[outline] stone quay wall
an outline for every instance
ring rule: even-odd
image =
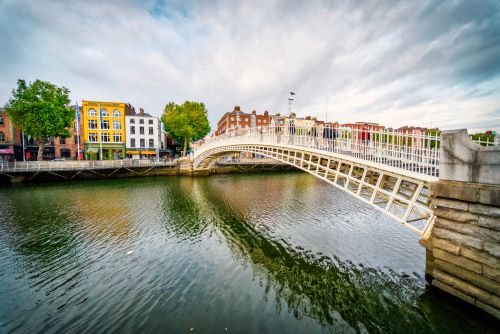
[[[443,132],[441,152],[440,180],[431,184],[432,202],[436,219],[429,239],[421,242],[426,248],[426,273],[431,276],[432,285],[473,305],[500,319],[500,152],[498,147],[485,149],[471,142],[464,131]]]

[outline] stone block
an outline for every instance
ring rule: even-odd
[[[466,211],[462,211],[454,209],[450,209],[445,207],[439,207],[434,210],[434,214],[436,217],[440,217],[451,220],[464,223],[470,223],[474,224],[478,222],[479,218],[479,215],[470,213]]]
[[[479,197],[479,203],[500,207],[500,186],[498,185],[487,185],[481,184],[480,186]]]
[[[500,258],[500,245],[499,243],[483,242],[483,247],[485,251],[494,256]]]
[[[435,197],[439,197],[464,201],[468,202],[485,204],[487,205],[500,206],[500,185],[469,182],[462,182],[446,180],[441,180],[436,182],[432,182],[430,185],[431,194]]]
[[[430,185],[430,190],[431,194],[435,197],[453,199],[468,202],[478,202],[479,196],[479,191],[478,187],[474,187],[475,183],[463,182],[452,181],[446,180],[441,180],[436,182],[432,182]]]
[[[479,251],[475,249],[471,248],[463,247],[460,250],[460,255],[481,263],[485,264],[494,268],[498,268],[500,263],[498,258],[491,255],[490,254],[483,251]]]
[[[436,217],[435,226],[436,227],[445,229],[453,231],[472,236],[477,237],[480,235],[479,231],[477,226],[465,223],[458,223],[452,220],[450,220],[440,217]]]
[[[491,299],[491,293],[487,292],[463,280],[448,274],[437,269],[434,269],[433,273],[433,277],[454,288],[470,296],[480,300],[490,305]]]
[[[469,203],[467,202],[460,201],[443,198],[432,198],[431,200],[432,204],[436,206],[437,207],[443,207],[458,210],[465,211],[469,211]]]
[[[498,231],[486,228],[478,227],[477,229],[478,233],[478,237],[483,240],[486,241],[499,244],[500,242],[500,231]]]
[[[482,264],[462,256],[457,256],[449,253],[437,248],[433,249],[433,254],[436,259],[438,259],[449,262],[456,265],[474,272],[480,275],[482,274]]]
[[[497,318],[498,319],[500,319],[500,310],[482,302],[478,300],[476,300],[476,306],[481,309]]]
[[[436,259],[434,265],[435,263],[435,269],[438,269],[451,275],[464,280],[488,292],[491,292],[497,295],[500,295],[500,284],[499,282],[477,274],[473,272],[448,262],[443,261],[439,259]]]
[[[483,268],[483,275],[488,278],[494,280],[498,282],[500,282],[500,271],[498,266],[494,268],[490,267],[491,266],[484,265]]]
[[[496,218],[492,217],[479,215],[478,224],[478,225],[482,227],[487,228],[498,231],[500,231],[500,218]]]
[[[459,255],[460,253],[460,246],[453,243],[445,239],[433,238],[432,241],[433,247],[436,247],[453,254],[455,255]]]
[[[437,279],[433,279],[432,284],[434,286],[446,292],[463,300],[473,305],[475,305],[475,300],[473,297],[469,296],[458,290],[442,282]]]
[[[474,203],[470,203],[469,206],[469,212],[481,215],[493,217],[500,218],[500,207]]]
[[[462,130],[444,131],[441,133],[440,166],[440,180],[446,180],[500,185],[500,147],[496,146],[490,147],[483,147],[473,142],[468,135],[467,130],[461,129]]]
[[[426,250],[426,260],[425,273],[428,275],[432,276],[432,273],[434,269],[434,263],[435,259],[432,253],[432,251]]]
[[[434,227],[432,231],[432,236],[452,241],[458,244],[468,246],[482,251],[482,241],[474,237],[466,235],[456,232],[445,229]]]

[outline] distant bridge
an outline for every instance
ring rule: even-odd
[[[231,153],[249,152],[294,166],[327,182],[376,208],[422,236],[430,233],[434,218],[430,202],[429,183],[439,179],[440,137],[421,134],[404,133],[392,131],[368,131],[346,128],[324,129],[278,126],[237,130],[205,142],[194,152],[193,167],[195,171],[209,170],[214,163],[221,157]]]

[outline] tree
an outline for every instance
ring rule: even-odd
[[[206,108],[204,104],[200,102],[185,101],[182,105],[178,105],[173,102],[168,103],[165,108],[161,118],[165,131],[175,139],[175,140],[184,144],[183,151],[183,156],[186,156],[187,146],[189,142],[199,140],[206,136],[211,129],[208,121]]]
[[[39,161],[43,159],[43,151],[45,142],[51,137],[70,137],[69,129],[72,125],[75,116],[74,112],[68,108],[70,102],[68,89],[64,87],[58,87],[46,81],[37,80],[32,83],[27,84],[25,80],[18,79],[18,87],[12,91],[12,96],[5,106],[5,110],[11,118],[13,122],[22,132],[35,138],[38,145],[38,154],[37,158]]]

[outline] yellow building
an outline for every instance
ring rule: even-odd
[[[116,102],[88,101],[82,100],[81,118],[82,120],[83,135],[86,159],[100,159],[102,150],[102,160],[119,159],[123,159],[125,156],[126,133],[125,128],[125,116],[127,105],[124,103]]]

